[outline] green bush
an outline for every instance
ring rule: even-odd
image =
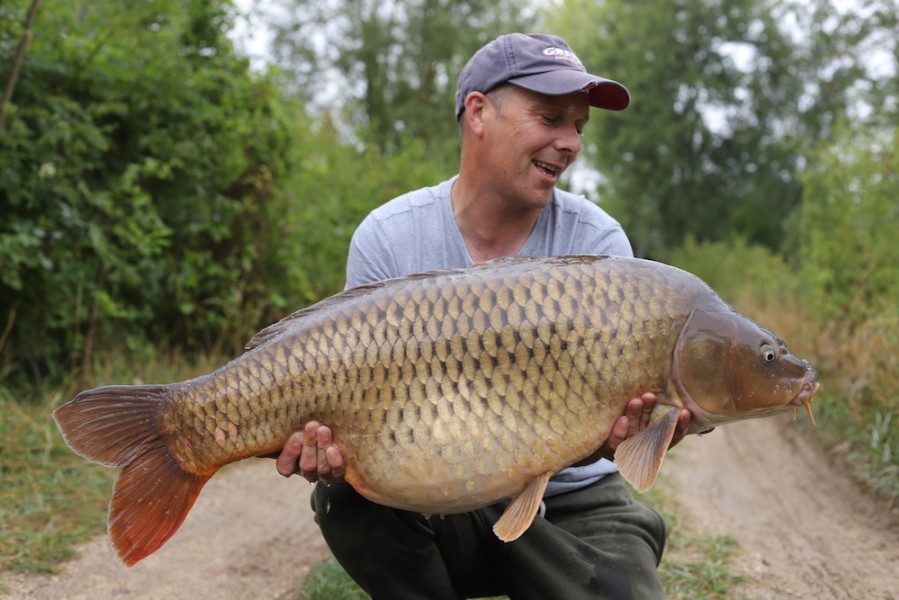
[[[844,129],[839,133],[835,142],[819,150],[812,165],[803,176],[804,198],[798,214],[799,253],[813,315],[822,320],[834,318],[859,323],[875,318],[893,319],[893,327],[899,311],[896,300],[899,296],[899,167],[899,127],[854,135]]]
[[[352,232],[370,209],[407,190],[434,183],[454,173],[456,164],[437,164],[424,143],[411,140],[392,155],[345,140],[327,119],[315,125],[298,102],[285,96],[276,85],[278,73],[252,73],[246,60],[237,56],[228,37],[231,4],[184,0],[126,6],[120,3],[75,1],[45,6],[8,115],[6,131],[0,141],[0,318],[0,375],[16,385],[43,380],[58,381],[72,368],[87,370],[97,351],[125,348],[133,352],[176,346],[192,351],[236,353],[259,327],[343,288],[346,254]],[[9,62],[15,49],[15,19],[0,19],[0,65]]]
[[[286,265],[286,274],[292,281],[301,302],[307,304],[328,296],[342,289],[345,281],[345,265],[351,237],[357,226],[372,209],[397,196],[413,189],[435,184],[455,173],[456,164],[446,165],[436,164],[428,159],[428,150],[422,142],[412,142],[395,154],[386,155],[371,146],[361,150],[352,145],[333,143],[337,135],[326,126],[313,134],[312,143],[316,148],[303,159],[303,170],[289,176],[285,185],[288,209],[283,217],[288,236],[274,251],[280,255],[278,262]],[[285,310],[291,311],[299,307],[286,305]]]
[[[8,375],[20,381],[60,378],[70,367],[86,367],[97,348],[174,342],[189,348],[208,348],[222,343],[223,336],[245,338],[258,323],[251,323],[288,284],[268,247],[281,238],[283,201],[275,180],[292,167],[294,140],[307,123],[299,106],[283,97],[267,77],[250,73],[247,61],[235,55],[228,37],[228,4],[170,0],[166,2],[128,6],[113,2],[73,2],[45,5],[15,92],[0,145],[0,260],[0,353]],[[11,19],[0,21],[0,38],[11,39],[15,33]],[[0,65],[11,63],[13,44],[0,44]]]

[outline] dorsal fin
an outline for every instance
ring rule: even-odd
[[[275,338],[288,329],[298,320],[318,312],[326,310],[332,307],[372,292],[392,280],[386,280],[382,282],[357,287],[339,293],[296,311],[276,322],[264,328],[250,339],[245,346],[245,350],[250,350],[263,344]]]
[[[582,256],[548,257],[513,256],[499,258],[475,264],[469,267],[440,270],[432,270],[358,286],[336,294],[295,312],[268,326],[255,335],[245,346],[246,351],[255,348],[277,337],[289,329],[299,320],[361,297],[389,288],[403,285],[411,281],[441,277],[450,278],[456,276],[463,277],[467,274],[476,273],[485,268],[518,265],[526,267],[538,268],[545,264],[554,265],[601,260],[608,258],[589,255]]]

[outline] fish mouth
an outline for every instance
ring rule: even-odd
[[[820,387],[820,383],[817,380],[815,371],[809,367],[804,381],[796,397],[789,403],[792,407],[793,413],[795,418],[796,412],[799,407],[804,407],[811,420],[812,424],[816,426],[816,420],[813,413],[811,405],[813,400],[813,397]]]

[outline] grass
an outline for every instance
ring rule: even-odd
[[[133,374],[139,370],[146,381],[173,381],[194,376],[222,362],[208,357],[195,362],[184,361],[179,354],[175,353],[153,361],[132,361],[119,355],[102,361],[103,368],[89,377],[64,383],[52,389],[31,390],[23,397],[0,385],[0,525],[0,572],[54,573],[60,563],[73,556],[75,545],[105,531],[106,511],[115,474],[113,469],[94,464],[73,453],[65,444],[52,419],[52,410],[74,396],[78,390],[114,382],[138,383]]]
[[[667,531],[666,551],[660,566],[660,575],[668,598],[672,600],[728,600],[734,598],[734,591],[745,579],[744,575],[738,572],[733,562],[741,551],[738,541],[732,537],[719,535],[709,536],[698,530],[676,498],[671,479],[664,473],[660,473],[657,484],[650,491],[639,496],[640,500],[655,508],[665,519]]]
[[[334,558],[330,557],[315,566],[303,580],[302,587],[296,600],[368,600],[369,596],[359,588]]]
[[[811,340],[811,355],[821,375],[822,385],[820,407],[816,401],[816,411],[820,413],[816,433],[823,446],[830,449],[831,455],[845,466],[866,489],[892,506],[899,506],[899,417],[899,340],[899,314],[891,320],[887,318],[856,325],[835,322],[822,329],[806,332],[807,339]]]
[[[50,418],[51,409],[59,402],[59,390],[50,393],[41,402],[21,403],[11,398],[7,390],[0,388],[0,411],[3,415],[0,434],[3,445],[0,449],[0,571],[49,573],[62,561],[72,556],[74,544],[101,530],[105,520],[105,508],[112,480],[112,471],[88,464],[65,446]]]

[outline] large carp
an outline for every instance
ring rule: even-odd
[[[367,499],[390,506],[433,514],[462,512],[515,496],[494,529],[501,539],[514,540],[531,525],[550,475],[595,453],[630,399],[650,390],[658,397],[647,429],[618,446],[615,459],[623,476],[641,491],[653,485],[683,406],[693,411],[692,433],[733,420],[769,415],[809,404],[818,384],[811,365],[794,357],[781,340],[731,308],[697,277],[676,268],[640,259],[575,256],[571,257],[501,259],[464,269],[419,274],[351,289],[302,310],[263,330],[249,342],[247,352],[208,375],[169,385],[111,386],[85,391],[53,413],[68,445],[90,460],[122,467],[110,502],[108,528],[119,557],[130,566],[159,548],[179,527],[206,481],[225,463],[280,451],[290,434],[314,419],[330,426],[346,464],[346,480]]]

